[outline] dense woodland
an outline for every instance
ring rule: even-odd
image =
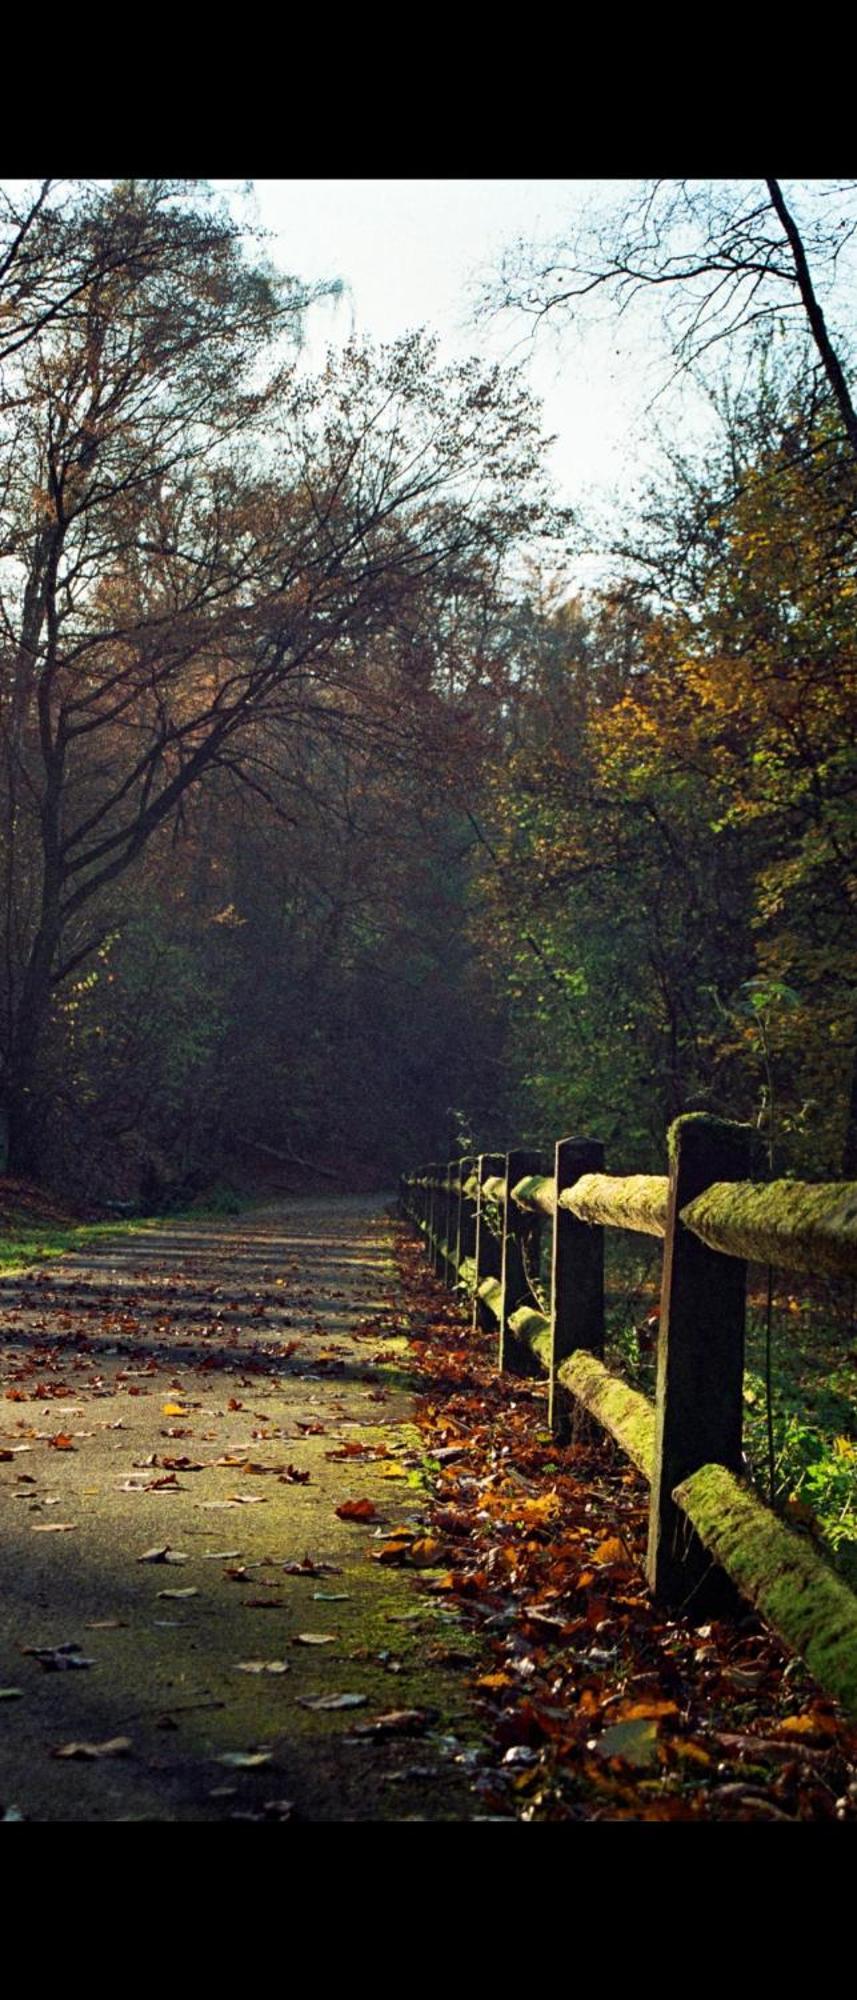
[[[444,365],[421,336],[377,352],[353,343],[314,376],[300,355],[310,289],[277,276],[227,212],[195,183],[57,184],[5,203],[0,276],[0,553],[3,1112],[10,1168],[93,1199],[156,1203],[246,1176],[267,1159],[314,1162],[343,1186],[387,1186],[401,1169],[468,1144],[539,1143],[574,1129],[604,1138],[613,1170],[662,1169],[664,1124],[683,1109],[707,1109],[758,1122],[776,1168],[824,1177],[857,1172],[855,609],[857,591],[857,455],[842,397],[800,287],[796,340],[760,315],[740,392],[719,395],[717,439],[700,460],[674,452],[643,510],[616,535],[610,584],[581,596],[568,587],[571,523],[550,499],[539,412],[513,368]],[[772,292],[801,273],[776,209],[767,209]]]

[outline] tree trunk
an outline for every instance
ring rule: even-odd
[[[59,940],[59,915],[46,908],[34,943],[15,1014],[3,1093],[3,1100],[8,1132],[7,1172],[30,1177],[38,1175],[41,1163],[41,1118],[39,1113],[38,1064],[41,1045],[49,1017],[52,991],[52,973]]]

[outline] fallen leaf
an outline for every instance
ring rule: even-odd
[[[609,1537],[596,1548],[590,1560],[600,1566],[631,1562],[631,1557],[625,1544],[619,1537]]]
[[[837,1735],[837,1725],[833,1716],[823,1712],[816,1712],[808,1714],[789,1716],[776,1724],[776,1735],[827,1738]]]
[[[679,1708],[675,1701],[664,1699],[644,1700],[646,1699],[622,1701],[617,1713],[617,1720],[622,1722],[645,1719],[662,1719],[679,1715]]]
[[[425,1567],[436,1566],[442,1549],[442,1544],[438,1539],[428,1536],[414,1541],[410,1547],[409,1559],[412,1564],[419,1567]]]
[[[53,1533],[68,1532],[76,1529],[77,1524],[69,1522],[32,1523],[31,1532]]]
[[[368,1699],[366,1695],[354,1693],[343,1693],[335,1695],[322,1695],[311,1697],[297,1697],[297,1704],[314,1711],[343,1710],[365,1705]]]
[[[341,1573],[339,1566],[322,1560],[317,1560],[306,1554],[302,1561],[285,1563],[282,1567],[284,1574],[315,1577],[324,1574],[337,1575]]]
[[[178,1550],[174,1550],[168,1545],[147,1550],[137,1558],[137,1562],[152,1563],[183,1564],[188,1560],[187,1554]]]
[[[269,1750],[252,1752],[248,1751],[237,1751],[221,1753],[216,1759],[217,1762],[230,1767],[241,1768],[255,1768],[271,1762],[273,1753]]]
[[[367,1499],[346,1501],[334,1509],[338,1517],[344,1520],[351,1520],[361,1522],[375,1518],[377,1513],[374,1503]]]
[[[557,1493],[549,1490],[546,1494],[530,1499],[524,1500],[520,1508],[520,1515],[526,1523],[536,1525],[546,1524],[555,1519],[561,1511],[562,1504]]]
[[[248,1661],[237,1663],[235,1670],[255,1675],[265,1674],[282,1675],[290,1671],[289,1663],[284,1660],[272,1660],[268,1661]]]
[[[22,1688],[11,1686],[9,1687],[0,1687],[0,1701],[14,1699],[20,1697],[23,1692]]]
[[[247,1504],[266,1504],[266,1496],[252,1494],[233,1494],[228,1497],[228,1504],[240,1505]]]
[[[185,1417],[190,1413],[186,1407],[174,1402],[163,1405],[162,1414],[167,1417]]]
[[[99,1743],[83,1742],[70,1742],[54,1749],[51,1753],[55,1758],[66,1759],[96,1760],[127,1755],[132,1747],[131,1738],[120,1736]]]
[[[61,1432],[47,1439],[48,1446],[57,1450],[66,1451],[73,1451],[77,1448],[74,1444],[72,1438],[67,1434]]]
[[[194,1597],[199,1594],[197,1587],[190,1586],[182,1588],[166,1588],[158,1591],[156,1596],[160,1599],[183,1600]]]
[[[331,1643],[335,1643],[339,1636],[338,1634],[305,1632],[293,1635],[292,1643],[311,1646],[324,1645]]]
[[[89,1668],[95,1664],[94,1660],[83,1655],[78,1645],[74,1642],[69,1642],[53,1648],[24,1647],[23,1654],[35,1657],[46,1671],[58,1671]]]
[[[354,1732],[356,1738],[382,1739],[399,1736],[423,1734],[427,1727],[438,1719],[439,1712],[436,1708],[422,1709],[413,1708],[389,1712],[371,1721],[356,1726]]]
[[[656,1721],[639,1719],[621,1722],[605,1730],[594,1746],[597,1754],[603,1758],[619,1757],[636,1768],[644,1768],[658,1761],[658,1727]]]

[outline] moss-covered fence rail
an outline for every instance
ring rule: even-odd
[[[806,1540],[775,1515],[741,1478],[746,1262],[759,1261],[815,1273],[857,1275],[857,1184],[755,1183],[751,1179],[755,1135],[749,1128],[693,1113],[675,1121],[668,1135],[668,1175],[606,1175],[601,1143],[574,1137],[557,1142],[551,1176],[540,1153],[519,1149],[426,1166],[400,1182],[401,1211],[421,1232],[436,1274],[471,1304],[473,1323],[497,1332],[499,1369],[549,1375],[551,1426],[562,1434],[575,1403],[604,1426],[651,1483],[647,1570],[650,1587],[659,1601],[674,1606],[711,1604],[728,1576],[789,1647],[800,1653],[821,1685],[857,1716],[857,1599]],[[604,1367],[604,1228],[638,1231],[664,1239],[655,1403]],[[551,1228],[550,1297],[542,1297],[538,1278],[543,1230]]]

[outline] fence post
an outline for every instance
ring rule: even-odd
[[[515,1351],[515,1342],[508,1325],[510,1314],[532,1297],[526,1273],[527,1260],[538,1276],[538,1263],[541,1235],[541,1217],[518,1209],[511,1199],[512,1188],[524,1177],[543,1173],[543,1157],[541,1151],[530,1149],[515,1149],[506,1154],[504,1169],[507,1191],[502,1247],[501,1270],[502,1291],[498,1351],[498,1367],[500,1371],[525,1372],[525,1366]]]
[[[706,1247],[680,1220],[680,1210],[712,1183],[750,1178],[755,1136],[750,1128],[696,1113],[678,1118],[669,1129],[670,1179],[663,1268],[657,1374],[655,1451],[651,1492],[647,1570],[650,1587],[660,1603],[683,1604],[696,1591],[711,1568],[710,1560],[671,1499],[675,1486],[707,1462],[741,1473],[746,1263]]]
[[[441,1279],[444,1272],[443,1234],[445,1221],[446,1193],[442,1183],[444,1169],[441,1163],[435,1163],[432,1169],[433,1181],[433,1231],[432,1262],[435,1275]]]
[[[454,1188],[454,1180],[457,1164],[453,1161],[447,1163],[444,1169],[446,1185],[443,1209],[444,1228],[441,1276],[450,1290],[455,1282],[456,1235],[457,1227],[457,1192]]]
[[[559,1195],[586,1173],[604,1171],[604,1147],[601,1141],[572,1137],[557,1142],[555,1156],[557,1205],[554,1218],[551,1278],[551,1334],[552,1344],[549,1395],[549,1424],[555,1433],[564,1434],[567,1429],[567,1401],[557,1379],[558,1364],[579,1348],[603,1358],[604,1346],[604,1227],[581,1222],[570,1210],[559,1207]]]
[[[464,1193],[464,1183],[477,1170],[478,1160],[476,1156],[464,1156],[459,1163],[460,1188],[458,1220],[457,1259],[457,1278],[460,1278],[465,1261],[475,1259],[477,1201]]]
[[[501,1245],[488,1226],[484,1215],[483,1188],[486,1179],[503,1172],[504,1155],[483,1153],[478,1156],[477,1165],[478,1188],[475,1229],[475,1282],[472,1325],[474,1334],[478,1328],[489,1330],[492,1323],[492,1316],[478,1294],[479,1285],[487,1276],[501,1278]]]
[[[426,1213],[426,1253],[429,1261],[433,1263],[436,1226],[436,1199],[435,1176],[436,1171],[434,1163],[429,1163],[425,1169],[427,1182],[426,1193],[427,1206]]]

